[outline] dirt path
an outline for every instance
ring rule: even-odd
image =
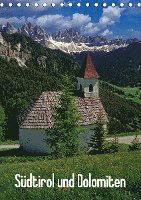
[[[20,145],[18,144],[14,144],[10,145],[0,145],[0,150],[3,149],[15,149],[19,148]]]
[[[121,136],[123,137],[118,137],[119,144],[120,143],[127,144],[131,144],[131,143],[135,137],[136,136]],[[137,137],[141,143],[141,135],[137,135],[139,136]],[[107,140],[111,140],[114,138],[107,138]]]
[[[135,137],[136,136],[121,136],[123,137],[118,137],[119,144],[120,143],[127,144],[131,144],[131,143]],[[18,144],[12,144],[10,145],[0,145],[0,150],[3,149],[17,149],[21,146]],[[138,135],[138,138],[141,143],[141,135]],[[107,140],[112,140],[113,138],[112,136],[111,138],[107,138]]]

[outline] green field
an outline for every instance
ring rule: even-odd
[[[141,108],[140,91],[138,87],[138,94],[136,95],[131,93],[131,87],[130,89],[118,87],[108,83],[102,81],[101,84],[100,90],[100,94],[101,100],[105,109],[108,114],[109,120],[109,134],[113,135],[122,133],[135,132],[139,130],[140,130],[141,124],[141,111],[140,113]],[[132,90],[134,90],[133,87]]]
[[[39,200],[45,199],[50,200],[61,200],[59,199],[68,200],[87,200],[96,200],[133,200],[131,199],[140,200],[141,198],[141,151],[131,152],[127,152],[128,145],[122,145],[119,153],[111,154],[107,154],[91,156],[83,155],[77,157],[57,159],[50,159],[45,156],[23,156],[19,154],[13,154],[5,156],[1,151],[0,164],[0,199],[5,200],[20,200],[24,199],[26,200],[30,199]],[[17,173],[24,175],[29,176],[29,173],[33,173],[34,176],[40,175],[41,177],[46,179],[51,177],[51,174],[54,173],[56,178],[71,178],[72,173],[78,174],[79,173],[83,174],[86,177],[88,177],[88,173],[92,173],[93,178],[105,178],[105,176],[110,176],[113,178],[122,178],[126,179],[127,188],[77,188],[79,187],[71,188],[57,188],[59,187],[49,188],[45,187],[41,188],[17,188],[13,185],[16,183],[14,177]]]
[[[132,88],[130,87],[124,87],[126,88],[122,88],[122,89],[127,97],[133,100],[137,103],[140,103],[141,105],[141,90],[137,87]]]

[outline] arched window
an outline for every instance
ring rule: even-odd
[[[93,85],[91,83],[89,86],[89,92],[93,92]]]
[[[80,91],[82,91],[82,85],[80,83]]]

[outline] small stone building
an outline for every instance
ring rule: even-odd
[[[59,98],[60,92],[45,91],[36,100],[36,101],[31,104],[20,117],[19,134],[19,139],[21,147],[25,150],[29,152],[36,153],[51,153],[51,149],[49,145],[47,145],[46,141],[48,138],[47,129],[53,127],[54,121],[53,117],[54,107],[59,104]],[[77,78],[78,81],[77,86],[77,90],[82,93],[83,93],[83,97],[77,96],[76,99],[76,104],[81,116],[81,120],[79,121],[80,125],[86,128],[85,133],[80,134],[79,138],[82,143],[82,147],[84,151],[88,151],[88,145],[90,141],[92,133],[92,128],[94,127],[99,115],[100,115],[105,124],[105,129],[108,120],[107,115],[101,102],[99,95],[99,76],[95,69],[90,56],[88,55],[85,60],[82,70],[81,76]]]

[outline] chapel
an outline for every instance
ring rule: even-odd
[[[54,121],[53,114],[54,116],[54,109],[59,103],[59,99],[60,91],[45,91],[33,102],[29,106],[19,117],[19,139],[21,147],[26,151],[34,153],[42,153],[49,154],[53,151],[46,141],[50,138],[47,132],[48,129],[53,127]],[[80,135],[80,139],[82,143],[82,150],[87,152],[89,148],[89,144],[92,134],[92,130],[100,115],[104,123],[104,127],[106,130],[108,119],[107,114],[102,104],[99,93],[99,76],[95,68],[90,55],[87,55],[82,66],[82,69],[79,77],[77,77],[77,90],[80,95],[76,96],[76,104],[79,112],[81,116],[81,120],[79,122],[82,127],[86,128],[86,132],[81,134]]]

